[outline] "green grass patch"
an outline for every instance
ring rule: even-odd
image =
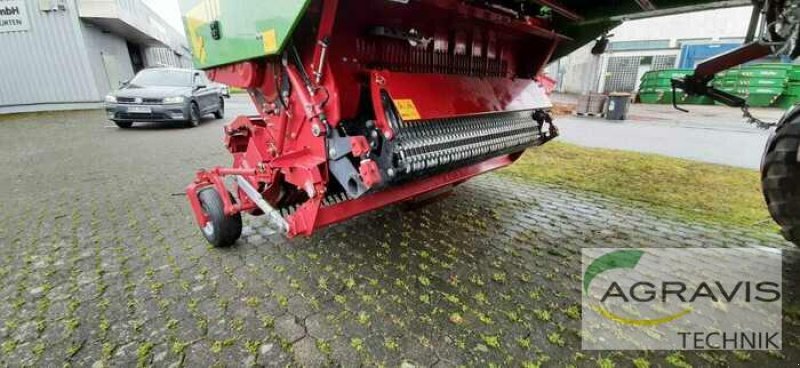
[[[657,209],[664,209],[692,221],[700,220],[742,227],[751,227],[773,232],[777,230],[769,215],[761,191],[759,171],[697,162],[651,154],[645,154],[616,150],[587,148],[561,143],[551,143],[537,149],[528,151],[518,163],[500,171],[500,175],[511,177],[524,182],[553,184],[569,188],[599,193],[607,196],[650,204]]]

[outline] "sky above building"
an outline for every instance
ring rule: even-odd
[[[184,32],[181,17],[180,8],[179,10],[178,0],[144,0],[145,3],[171,25],[175,29],[183,33]]]

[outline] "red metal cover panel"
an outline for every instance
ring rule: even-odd
[[[372,79],[373,97],[379,97],[379,90],[386,90],[393,101],[404,121],[412,120],[445,118],[486,113],[528,110],[550,108],[552,105],[544,90],[533,80],[525,79],[495,78],[484,78],[436,74],[416,74],[380,71],[375,71]],[[375,106],[381,106],[380,100],[375,100]]]

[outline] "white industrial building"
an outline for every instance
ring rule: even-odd
[[[591,52],[594,42],[553,63],[547,68],[547,74],[558,81],[557,91],[566,93],[583,94],[591,92],[631,92],[637,89],[641,77],[646,71],[674,68],[692,68],[699,62],[711,56],[741,45],[745,39],[752,12],[752,6],[713,10],[628,21],[608,33],[613,34],[606,54],[594,56]]]
[[[171,27],[140,0],[0,0],[0,113],[77,109],[99,107],[106,94],[143,68],[157,66],[191,67],[191,53],[184,34]]]

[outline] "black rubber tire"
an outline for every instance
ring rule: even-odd
[[[124,129],[128,129],[132,127],[133,126],[133,122],[126,122],[116,121],[114,122],[119,128]]]
[[[224,204],[216,190],[213,188],[208,188],[201,191],[198,196],[202,207],[210,222],[205,228],[201,228],[201,232],[210,244],[218,248],[232,246],[240,238],[242,231],[242,218],[240,212],[233,216],[226,216],[224,212]]]
[[[219,102],[220,106],[218,110],[214,113],[215,118],[218,119],[223,119],[225,115],[225,103],[223,98],[221,97]]]
[[[781,227],[783,236],[789,241],[800,245],[800,161],[798,161],[798,151],[800,151],[800,113],[791,113],[786,115],[786,120],[782,122],[768,141],[761,167],[762,188],[769,211],[773,218]]]
[[[192,102],[190,108],[190,115],[189,119],[186,123],[186,127],[192,128],[196,127],[200,125],[201,115],[201,113],[198,105],[194,102]]]

